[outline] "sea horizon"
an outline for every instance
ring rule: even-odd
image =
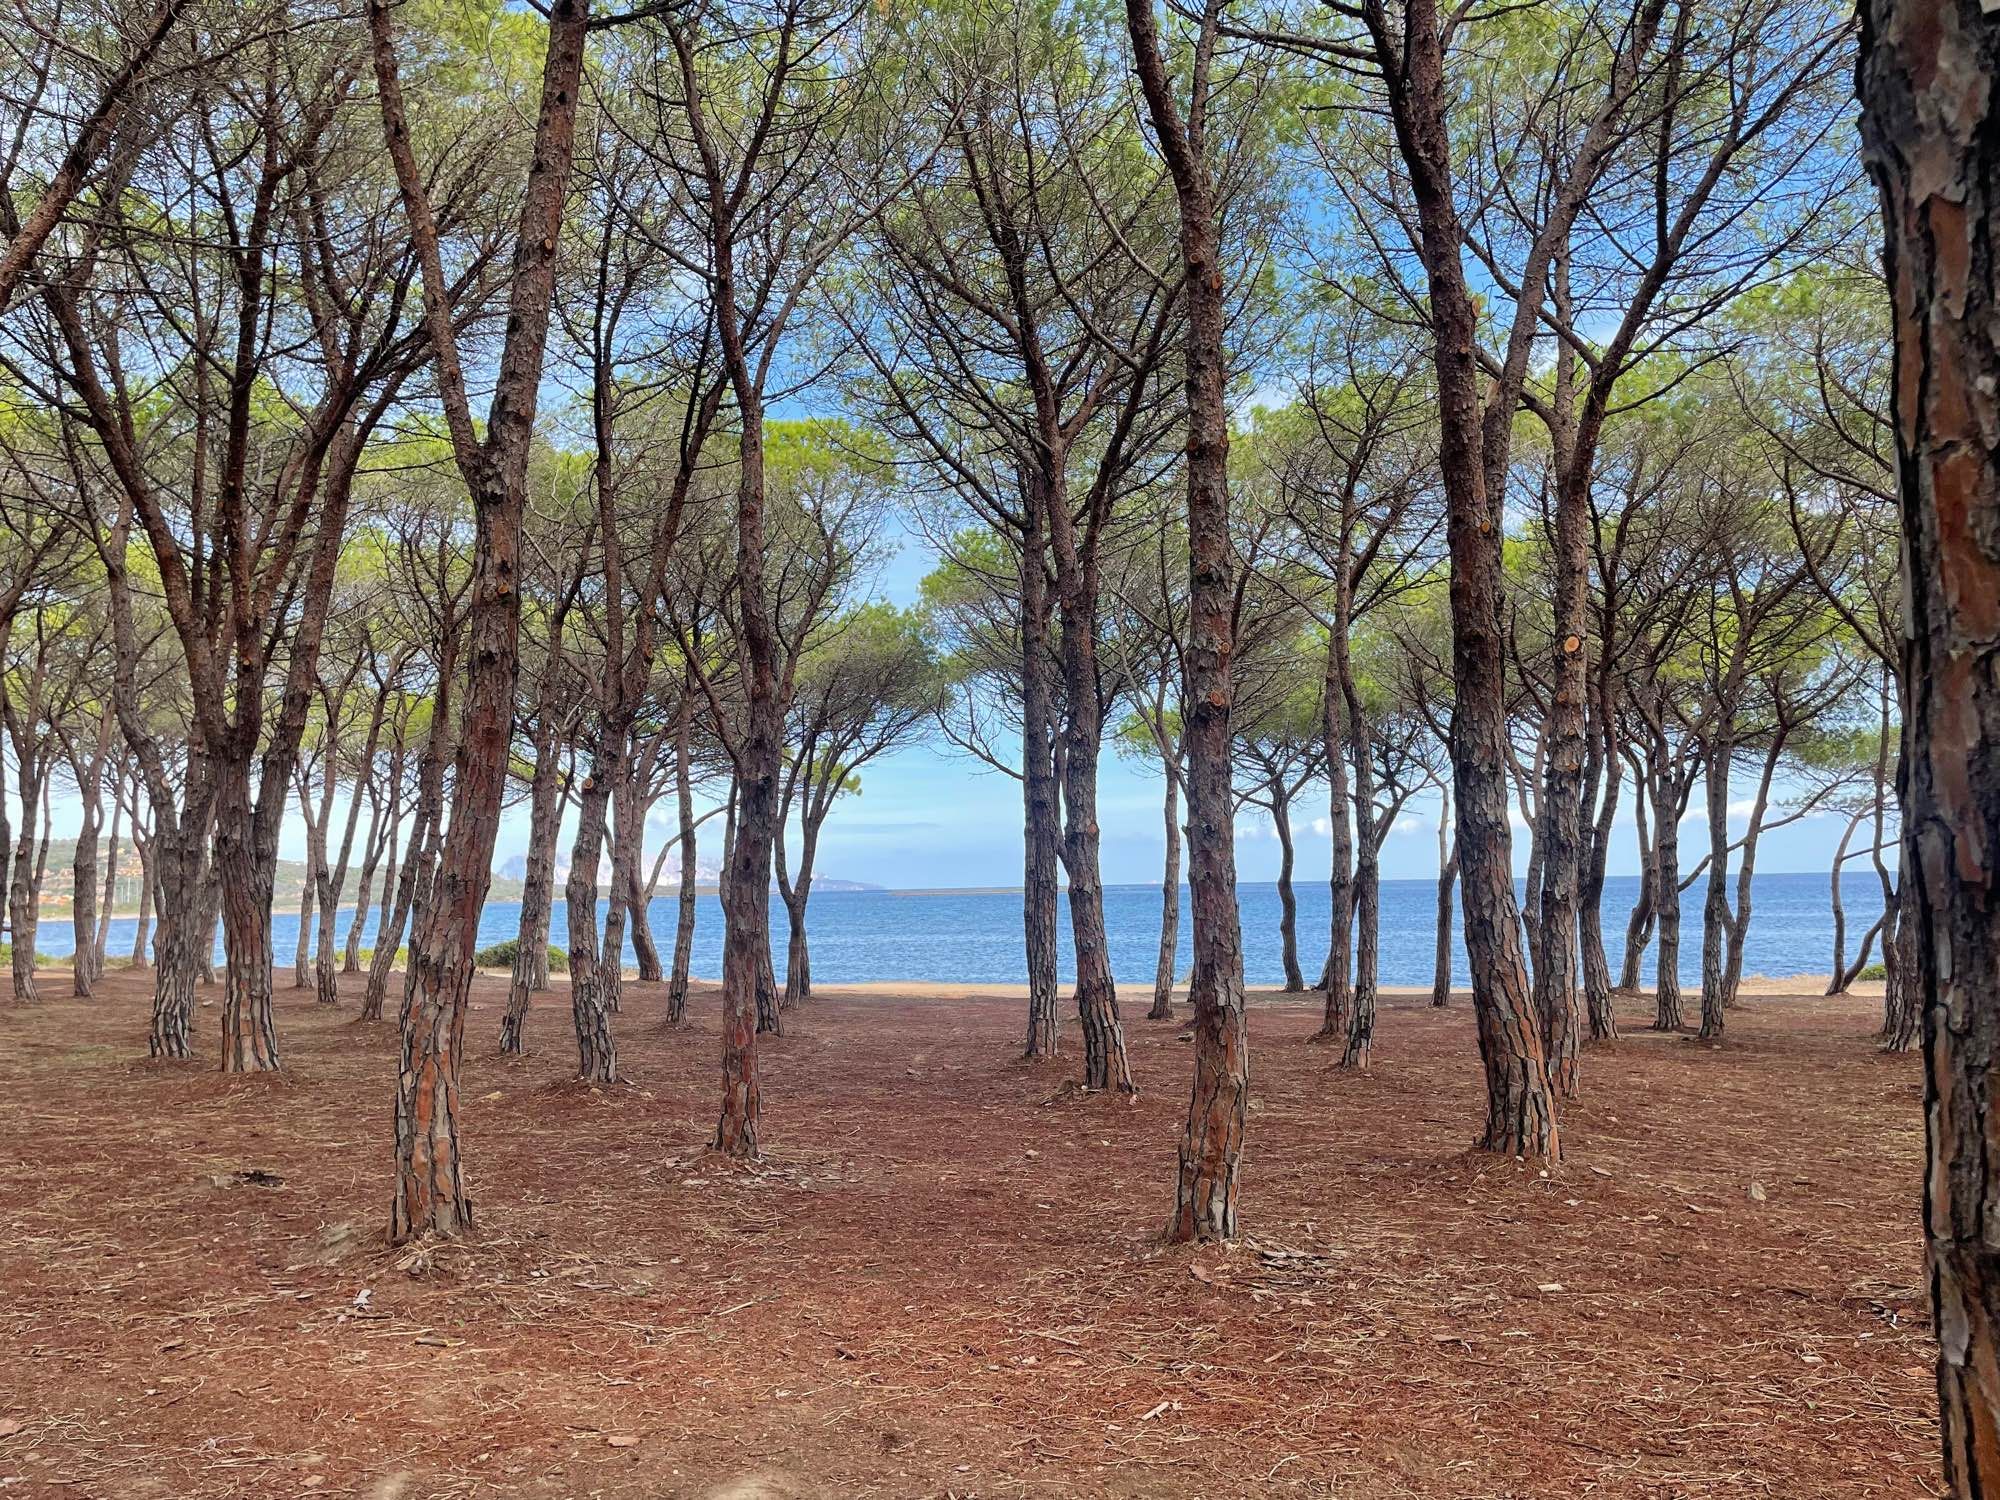
[[[807,918],[813,979],[820,983],[1017,984],[1025,981],[1019,886],[814,889]],[[1743,973],[1776,978],[1828,973],[1832,960],[1832,913],[1827,873],[1763,872],[1754,877]],[[1392,987],[1428,986],[1435,971],[1436,880],[1420,878],[1382,881],[1379,983]],[[1157,883],[1104,887],[1113,974],[1122,983],[1150,983],[1157,966],[1162,890]],[[1240,882],[1246,982],[1259,987],[1284,983],[1276,882]],[[1298,963],[1308,985],[1318,978],[1327,947],[1330,900],[1324,879],[1296,885]],[[699,895],[691,974],[710,980],[721,972],[722,910],[712,888]],[[1627,914],[1640,886],[1638,876],[1612,876],[1605,882],[1605,948],[1615,976],[1622,962]],[[1882,908],[1879,884],[1871,874],[1844,882],[1848,961]],[[1704,879],[1683,891],[1679,975],[1684,985],[1699,983]],[[486,949],[518,936],[520,902],[494,901],[483,912],[478,941]],[[670,957],[678,908],[675,893],[655,897],[648,921],[662,957]],[[72,927],[66,917],[44,917],[38,933],[37,952],[60,960],[73,951]],[[273,913],[273,946],[276,965],[288,968],[296,951],[299,916],[296,910]],[[1074,978],[1065,893],[1058,896],[1059,978],[1066,984]],[[1184,978],[1191,959],[1187,890],[1181,886],[1175,979]],[[788,933],[785,908],[774,896],[771,905],[774,960],[782,973]],[[130,953],[136,918],[114,917],[107,951],[115,958]],[[1454,914],[1453,984],[1469,984],[1460,920]],[[566,902],[553,905],[550,942],[566,949]],[[362,947],[372,947],[380,908],[372,906],[362,929]],[[344,949],[353,909],[347,907],[336,926],[337,944]],[[1649,952],[1641,970],[1647,983],[1654,977],[1656,953]],[[628,936],[623,964],[636,966],[637,953]]]

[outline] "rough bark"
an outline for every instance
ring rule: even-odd
[[[1048,674],[1050,622],[1044,555],[1046,545],[1039,509],[1030,506],[1019,562],[1020,630],[1023,681],[1022,714],[1024,837],[1023,913],[1025,956],[1029,992],[1025,1055],[1031,1058],[1055,1057],[1059,1051],[1057,937],[1060,818],[1053,747],[1053,712]]]
[[[616,1081],[616,1050],[611,1028],[609,990],[604,970],[616,964],[615,955],[600,955],[597,921],[597,876],[605,840],[615,764],[623,760],[623,740],[614,746],[600,742],[580,792],[577,827],[565,890],[573,1024],[578,1052],[578,1077],[588,1083],[607,1083]]]
[[[108,703],[101,715],[96,744],[88,761],[74,765],[82,811],[72,862],[72,996],[85,999],[92,994],[94,981],[100,972],[97,935],[98,848],[103,826],[103,774],[113,727],[113,714]],[[114,833],[112,860],[115,869],[116,853]]]
[[[1657,942],[1654,1031],[1677,1031],[1683,1028],[1679,966],[1681,915],[1679,832],[1681,797],[1675,786],[1663,781],[1657,808],[1654,854],[1656,872],[1654,882],[1656,912]]]
[[[740,407],[739,470],[735,509],[739,669],[744,697],[735,776],[736,831],[721,885],[726,923],[723,962],[723,1098],[713,1145],[723,1154],[744,1159],[758,1155],[761,1097],[756,1034],[777,1021],[774,977],[769,975],[769,893],[783,725],[777,678],[778,643],[765,587],[766,527],[761,400],[748,379],[745,359],[731,318],[724,317],[724,342]],[[718,271],[718,297],[732,296],[725,241],[724,268]]]
[[[1710,843],[1703,912],[1700,1038],[1719,1039],[1725,1029],[1725,948],[1730,918],[1728,895],[1731,849],[1728,819],[1730,772],[1735,756],[1735,745],[1725,730],[1712,748],[1705,776],[1705,799]]]
[[[1376,1015],[1380,925],[1379,898],[1380,843],[1387,829],[1377,822],[1371,733],[1350,679],[1346,685],[1349,713],[1350,752],[1354,757],[1356,818],[1359,831],[1354,887],[1356,944],[1353,999],[1340,1067],[1362,1071],[1369,1066]]]
[[[1354,848],[1351,793],[1347,761],[1349,735],[1346,728],[1345,660],[1350,590],[1347,579],[1348,559],[1345,534],[1336,579],[1335,621],[1329,640],[1322,686],[1322,734],[1329,789],[1330,853],[1329,895],[1330,899],[1329,948],[1322,975],[1324,998],[1322,1020],[1314,1040],[1344,1042],[1349,1028],[1353,918],[1353,876]]]
[[[1382,25],[1375,30],[1376,53],[1390,76],[1391,117],[1410,180],[1419,226],[1419,247],[1428,282],[1450,575],[1454,692],[1450,749],[1457,800],[1461,903],[1479,1041],[1487,1082],[1488,1110],[1479,1145],[1502,1155],[1560,1159],[1560,1135],[1521,944],[1521,913],[1513,882],[1508,807],[1508,736],[1503,611],[1504,482],[1515,395],[1504,389],[1481,410],[1477,312],[1462,263],[1464,235],[1455,203],[1440,20],[1432,0],[1411,0],[1403,7],[1401,43]],[[1525,367],[1528,351],[1509,349],[1510,363]],[[1539,305],[1539,283],[1523,296]]]
[[[504,790],[519,666],[519,556],[529,448],[534,432],[557,260],[559,228],[572,163],[589,0],[554,0],[548,7],[548,36],[531,166],[516,228],[506,333],[483,442],[474,430],[449,313],[449,296],[424,179],[412,151],[397,74],[392,19],[384,0],[369,0],[368,19],[384,132],[418,254],[433,357],[457,464],[471,493],[475,524],[466,690],[449,832],[443,846],[437,897],[426,905],[413,947],[403,1007],[395,1119],[396,1182],[390,1236],[397,1243],[425,1233],[456,1234],[470,1224],[472,1209],[460,1165],[457,1111],[466,1001]]]
[[[1991,1147],[2000,1046],[2000,878],[2000,755],[2000,687],[1991,668],[2000,654],[2000,226],[2000,97],[2000,24],[1972,0],[1864,0],[1859,78],[1865,160],[1881,192],[1894,329],[1897,461],[1906,566],[1903,681],[1908,699],[1900,777],[1916,970],[1913,979],[1924,1033],[1929,1164],[1924,1191],[1946,1494],[1965,1500],[2000,1492],[2000,1156]]]
[[[664,974],[650,919],[649,889],[640,877],[646,814],[640,798],[637,776],[629,778],[617,805],[618,851],[614,861],[614,896],[624,911],[628,936],[635,954],[637,976],[641,982],[659,982]],[[648,751],[643,763],[650,764],[654,756]]]
[[[1611,979],[1603,935],[1603,899],[1611,841],[1622,783],[1621,764],[1610,742],[1617,729],[1609,713],[1600,718],[1600,735],[1591,766],[1586,771],[1586,786],[1597,788],[1597,809],[1578,889],[1579,944],[1589,1041],[1596,1043],[1616,1041],[1618,1034]]]
[[[1150,0],[1126,0],[1126,18],[1147,111],[1175,188],[1186,313],[1183,377],[1187,410],[1186,485],[1190,589],[1184,692],[1193,963],[1190,990],[1194,1011],[1193,1087],[1182,1141],[1169,1238],[1180,1242],[1234,1238],[1237,1231],[1237,1179],[1247,1114],[1249,1071],[1233,837],[1232,743],[1235,554],[1230,535],[1225,297],[1215,176],[1204,127],[1212,84],[1206,71],[1222,15],[1218,0],[1203,9],[1186,120],[1176,101]]]

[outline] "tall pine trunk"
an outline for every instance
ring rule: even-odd
[[[2000,653],[2000,293],[2000,39],[2000,24],[1973,0],[1863,0],[1860,78],[1864,159],[1881,192],[1894,329],[1897,457],[1906,568],[1903,681],[1907,700],[1899,781],[1904,813],[1905,885],[1914,950],[1913,998],[1923,1013],[1929,1160],[1924,1197],[1946,1493],[1960,1500],[1982,1500],[2000,1490],[2000,1267],[1992,1227],[2000,1214],[2000,1163],[1988,1124],[2000,1110],[2000,896],[2000,685],[1991,668]]]
[[[1728,801],[1735,746],[1725,731],[1711,748],[1705,775],[1705,799],[1710,843],[1703,914],[1700,1038],[1709,1039],[1721,1038],[1725,1027],[1726,981],[1726,951],[1730,921],[1728,893],[1731,854],[1728,821]]]
[[[1656,809],[1655,875],[1657,938],[1655,1031],[1677,1031],[1683,1027],[1679,970],[1681,907],[1679,841],[1680,797],[1671,777],[1662,777],[1662,797]]]
[[[1329,790],[1330,854],[1329,896],[1330,900],[1329,945],[1322,976],[1324,999],[1322,1021],[1314,1040],[1345,1042],[1349,1023],[1353,916],[1353,817],[1347,765],[1348,734],[1345,725],[1344,657],[1348,591],[1343,577],[1336,577],[1336,618],[1329,642],[1322,685],[1322,738]],[[1347,568],[1344,545],[1339,570],[1343,576]]]
[[[560,759],[555,752],[554,718],[545,707],[535,742],[536,761],[530,784],[530,816],[520,916],[508,998],[501,1023],[500,1051],[508,1055],[523,1055],[526,1050],[526,1025],[531,994],[547,986],[547,925],[551,919],[555,851],[565,799]]]
[[[1578,887],[1578,926],[1582,977],[1589,1041],[1601,1043],[1617,1040],[1618,1030],[1609,968],[1603,933],[1603,901],[1610,847],[1622,782],[1620,762],[1609,742],[1616,729],[1609,715],[1602,717],[1591,764],[1586,771],[1586,786],[1596,788],[1597,807]]]
[[[1169,765],[1165,778],[1164,811],[1165,852],[1162,879],[1162,915],[1152,1003],[1146,1018],[1156,1020],[1173,1020],[1173,986],[1178,946],[1180,905],[1181,837],[1179,806],[1179,780],[1177,771]]]
[[[1280,861],[1277,882],[1280,916],[1281,961],[1284,975],[1283,990],[1288,993],[1302,993],[1306,987],[1299,961],[1297,922],[1297,902],[1294,887],[1295,848],[1290,813],[1290,797],[1281,779],[1273,782],[1271,809],[1274,829],[1280,845]]]
[[[1190,131],[1177,106],[1151,0],[1126,0],[1127,25],[1147,111],[1175,188],[1185,303],[1184,386],[1187,413],[1186,494],[1190,588],[1187,642],[1183,654],[1190,885],[1193,934],[1193,1086],[1181,1143],[1170,1239],[1181,1242],[1233,1238],[1237,1232],[1238,1175],[1248,1104],[1248,1047],[1233,835],[1232,740],[1235,552],[1230,533],[1225,299],[1215,175],[1205,132]],[[1210,57],[1222,15],[1213,0],[1201,14],[1200,58]],[[1206,117],[1210,83],[1205,64],[1197,67],[1190,83],[1193,110]]]
[[[1048,676],[1050,620],[1044,558],[1046,548],[1039,509],[1030,505],[1020,560],[1020,645],[1022,656],[1024,859],[1023,914],[1029,1009],[1024,1054],[1031,1058],[1055,1057],[1059,1049],[1057,920],[1060,818],[1053,748],[1053,710]]]
[[[36,949],[38,941],[40,884],[36,853],[42,779],[47,770],[36,757],[21,768],[19,787],[22,815],[14,849],[8,890],[9,922],[12,940],[11,957],[12,994],[17,1001],[32,1002],[38,999],[35,974]]]
[[[1633,802],[1634,823],[1639,852],[1640,887],[1628,916],[1618,989],[1635,993],[1640,987],[1644,957],[1652,941],[1657,918],[1658,862],[1647,816],[1648,799],[1656,795],[1656,785],[1643,779],[1635,783]]]
[[[600,744],[581,789],[577,825],[565,891],[573,1024],[578,1052],[578,1078],[589,1083],[610,1083],[616,1079],[616,1051],[610,1023],[609,985],[603,970],[617,961],[615,955],[600,955],[597,925],[597,877],[605,840],[615,761],[622,757],[622,744]],[[606,739],[613,738],[615,730],[601,730]]]
[[[194,1057],[192,1034],[196,986],[200,979],[208,931],[203,924],[203,889],[207,885],[208,839],[213,790],[204,756],[191,755],[188,773],[188,804],[175,815],[172,808],[155,805],[156,828],[151,844],[152,895],[156,918],[153,942],[155,987],[148,1051],[155,1058],[182,1060]]]
[[[1830,873],[1830,905],[1832,916],[1832,957],[1826,994],[1831,995],[1846,993],[1846,917],[1842,893],[1842,874],[1851,840],[1867,815],[1866,809],[1857,809],[1850,817],[1834,853]]]

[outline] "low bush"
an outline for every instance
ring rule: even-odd
[[[484,969],[512,969],[518,952],[518,940],[508,940],[476,952],[474,956],[475,966]],[[568,972],[567,953],[561,948],[552,945],[548,948],[550,972]]]

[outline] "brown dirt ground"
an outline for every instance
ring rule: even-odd
[[[1131,1021],[1137,1104],[1071,1094],[1078,1038],[1057,1065],[1018,1061],[1019,1003],[1001,997],[821,995],[765,1053],[765,1161],[732,1169],[702,1151],[718,1091],[716,1001],[704,992],[692,1031],[663,1030],[660,987],[630,986],[619,1039],[630,1086],[601,1092],[572,1085],[565,994],[537,1007],[528,1061],[504,1065],[491,1051],[502,985],[482,978],[470,1019],[463,1115],[480,1227],[467,1241],[411,1254],[383,1244],[394,1030],[282,996],[283,1078],[245,1080],[138,1060],[147,976],[114,973],[95,1000],[0,1006],[0,1492],[114,1497],[811,1496],[1902,1497],[1935,1492],[1934,1405],[1919,1246],[1920,1065],[1871,1046],[1872,1001],[1756,1000],[1734,1016],[1723,1048],[1638,1032],[1586,1060],[1587,1099],[1567,1119],[1568,1164],[1553,1177],[1467,1152],[1481,1088],[1468,1011],[1390,1001],[1370,1075],[1344,1076],[1307,1037],[1313,1008],[1259,997],[1252,1014],[1254,1088],[1239,1245],[1183,1251],[1160,1244],[1190,1058],[1174,1027]]]

